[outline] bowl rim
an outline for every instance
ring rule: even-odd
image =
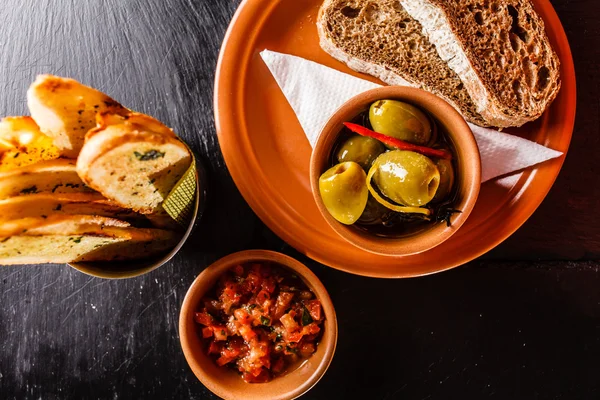
[[[479,194],[481,183],[481,162],[479,150],[474,136],[467,123],[457,110],[442,98],[421,89],[402,86],[384,86],[366,91],[353,97],[340,106],[331,116],[321,130],[310,158],[310,181],[313,197],[320,212],[332,229],[345,240],[355,246],[372,253],[391,256],[406,256],[421,253],[437,246],[447,240],[464,224],[474,207]],[[454,217],[450,227],[440,224],[415,234],[399,238],[383,238],[361,231],[354,227],[341,224],[331,216],[325,207],[320,195],[318,181],[330,152],[331,138],[339,135],[343,128],[342,123],[349,120],[343,116],[351,115],[356,116],[362,110],[375,101],[385,99],[402,100],[424,110],[445,126],[448,135],[455,144],[457,155],[460,161],[458,170],[462,171],[460,178],[464,187],[461,191],[464,195],[458,206],[462,212]]]
[[[225,399],[234,399],[239,398],[220,383],[208,372],[201,366],[197,359],[198,355],[191,347],[191,342],[202,342],[196,334],[188,335],[189,324],[195,324],[193,320],[193,314],[198,302],[224,272],[236,265],[241,263],[265,261],[272,262],[295,272],[315,294],[321,302],[324,312],[327,312],[325,322],[325,332],[319,346],[325,346],[323,357],[309,377],[297,387],[291,390],[286,390],[268,398],[275,400],[283,400],[294,399],[306,393],[319,382],[330,366],[337,346],[338,332],[337,318],[334,305],[325,287],[318,277],[306,266],[298,260],[278,252],[267,250],[246,250],[231,254],[215,261],[198,275],[190,286],[181,305],[178,328],[181,346],[186,360],[195,376],[212,392]],[[273,384],[277,378],[264,384],[247,384],[249,388]],[[293,375],[297,369],[285,375]],[[202,353],[201,358],[209,358]]]

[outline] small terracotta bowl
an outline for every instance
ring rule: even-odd
[[[276,252],[261,250],[252,250],[239,252],[220,259],[203,271],[195,280],[189,289],[183,302],[179,322],[180,341],[186,359],[197,378],[210,390],[217,395],[227,400],[239,399],[250,400],[267,399],[280,400],[297,398],[312,388],[321,378],[329,367],[335,351],[337,340],[337,322],[334,308],[326,289],[317,277],[305,265],[290,257]],[[271,262],[295,272],[305,283],[321,302],[325,317],[323,335],[315,353],[307,359],[296,369],[267,383],[253,384],[246,383],[235,371],[217,365],[206,353],[194,316],[201,299],[215,284],[220,276],[232,267],[249,262]]]
[[[396,256],[416,254],[430,249],[440,244],[452,236],[464,223],[473,209],[479,193],[481,168],[479,151],[471,130],[461,115],[450,105],[442,99],[423,90],[398,86],[387,86],[365,92],[351,99],[335,112],[323,128],[312,154],[310,164],[310,176],[313,195],[320,212],[334,231],[347,241],[364,250],[378,254]],[[387,99],[404,101],[427,111],[446,132],[454,147],[457,160],[456,181],[458,185],[458,196],[454,207],[463,212],[452,216],[450,227],[442,223],[438,223],[423,231],[409,236],[398,238],[389,238],[377,236],[350,226],[344,225],[333,218],[327,210],[321,198],[319,190],[319,178],[330,166],[331,153],[343,128],[343,122],[349,122],[361,113],[367,110],[374,101]]]

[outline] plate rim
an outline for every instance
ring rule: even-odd
[[[570,45],[564,28],[551,2],[547,0],[534,0],[534,3],[544,3],[545,11],[549,12],[544,22],[552,27],[561,41],[560,45],[563,55],[561,62],[572,86],[571,91],[563,95],[575,100],[572,105],[573,110],[564,126],[563,132],[568,131],[569,135],[562,157],[547,162],[555,163],[556,173],[552,173],[552,177],[547,179],[542,190],[537,191],[534,201],[530,201],[526,210],[511,226],[508,230],[470,254],[460,257],[460,261],[437,268],[421,272],[394,270],[387,273],[374,271],[358,272],[343,265],[335,264],[313,252],[310,245],[305,244],[287,231],[263,206],[245,186],[247,181],[237,174],[238,168],[233,156],[224,150],[225,133],[223,127],[224,123],[220,111],[223,102],[227,103],[226,97],[229,92],[223,88],[227,86],[222,79],[231,48],[235,49],[235,58],[246,60],[245,54],[253,51],[253,46],[241,45],[235,36],[243,28],[238,28],[238,24],[242,23],[256,12],[260,14],[261,20],[252,19],[255,32],[260,32],[263,24],[282,0],[242,0],[228,28],[220,50],[215,75],[213,100],[215,124],[219,145],[229,172],[236,186],[255,214],[278,236],[297,250],[315,261],[332,268],[359,276],[396,279],[424,276],[452,269],[470,262],[488,252],[506,240],[524,224],[539,207],[550,191],[559,175],[567,155],[572,139],[576,119],[577,103],[576,73]],[[521,196],[529,187],[537,175],[538,167],[524,171],[527,176],[520,177],[526,181],[517,193],[510,196],[511,200]],[[247,36],[245,42],[249,42]],[[563,83],[567,80],[563,78]]]

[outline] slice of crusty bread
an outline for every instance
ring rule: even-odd
[[[93,215],[123,219],[130,221],[145,220],[143,216],[128,209],[123,209],[96,192],[75,192],[73,193],[41,193],[22,196],[11,197],[0,201],[0,223],[12,219],[17,219],[34,217],[45,218],[54,215],[66,214],[77,215]]]
[[[156,213],[160,208],[161,204],[191,164],[192,157],[187,147],[168,129],[154,119],[145,115],[133,113],[126,117],[111,117],[100,122],[101,126],[91,131],[88,135],[77,162],[77,173],[86,184],[123,207],[132,209],[143,214]]]
[[[411,16],[422,24],[425,33],[436,48],[441,58],[448,62],[449,67],[458,74],[477,107],[477,111],[492,125],[500,127],[519,126],[538,118],[555,98],[560,88],[560,62],[547,37],[543,21],[535,11],[529,0],[399,0]]]
[[[150,258],[164,253],[174,247],[179,240],[179,236],[172,232],[156,229],[118,228],[113,228],[113,231],[119,231],[119,235],[111,236],[79,235],[49,235],[41,236],[17,235],[0,239],[0,265],[12,265],[50,263],[61,263],[99,261],[136,260]]]
[[[76,172],[75,160],[63,159],[56,159],[25,166],[0,173],[0,199],[4,199],[15,196],[39,193],[66,193],[88,191],[92,190],[87,188]]]
[[[391,85],[408,85],[422,88],[439,95],[457,108],[465,118],[471,122],[484,126],[488,125],[478,113],[475,106],[458,75],[438,56],[435,48],[422,33],[421,25],[416,21],[403,9],[398,0],[325,0],[320,10],[317,24],[321,47],[335,58],[345,63],[354,70],[374,76]]]
[[[71,158],[76,158],[84,142],[85,133],[96,126],[96,114],[104,112],[109,112],[114,114],[127,113],[126,109],[117,102],[102,92],[82,84],[75,80],[49,75],[40,75],[30,87],[27,93],[28,106],[33,118],[40,127],[42,132],[53,138],[55,144],[60,150],[63,156]]]

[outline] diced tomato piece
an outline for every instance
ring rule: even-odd
[[[248,360],[253,363],[257,362],[264,357],[269,356],[270,353],[269,348],[269,343],[265,341],[253,340],[249,345],[249,351]]]
[[[220,299],[223,304],[223,308],[226,313],[229,313],[231,309],[234,305],[238,305],[240,302],[242,297],[240,285],[233,283],[228,283],[227,285],[221,294]]]
[[[275,290],[276,286],[276,282],[274,278],[273,277],[269,277],[269,278],[264,279],[261,285],[262,289],[267,291],[269,293],[273,293]]]
[[[234,348],[241,349],[245,347],[246,346],[243,340],[239,337],[232,337],[229,342],[229,347]]]
[[[279,320],[284,313],[288,309],[291,302],[294,297],[294,293],[290,292],[280,292],[277,298],[275,309],[273,316],[274,320]]]
[[[315,345],[312,343],[302,343],[299,347],[299,351],[302,356],[308,356],[314,353],[316,348],[315,349]]]
[[[261,287],[262,278],[257,274],[252,272],[250,273],[249,273],[242,285],[243,285],[244,289],[247,293],[251,293],[255,291],[256,289]]]
[[[298,324],[294,319],[295,313],[294,311],[290,311],[289,313],[283,315],[280,319],[281,323],[283,324],[285,328],[288,332],[292,332],[297,330],[299,329],[299,325]]]
[[[227,327],[220,325],[216,325],[212,327],[213,332],[216,341],[226,341],[228,336]]]
[[[196,312],[194,315],[194,320],[198,323],[206,326],[210,326],[214,324],[214,320],[213,317],[208,314],[204,312]]]
[[[220,356],[216,361],[219,366],[223,366],[233,361],[238,357],[235,356]]]
[[[256,338],[257,334],[255,333],[250,325],[242,325],[238,330],[238,331],[242,336],[245,341],[249,342],[253,339]]]
[[[257,302],[262,305],[265,301],[270,299],[270,294],[265,290],[261,290],[257,295]]]
[[[259,375],[263,374],[263,369],[262,367],[258,367],[250,371],[250,372],[255,378],[261,376]]]
[[[244,269],[242,265],[236,265],[232,270],[235,275],[238,276],[242,276],[244,273]]]
[[[287,338],[288,341],[291,342],[298,342],[302,339],[303,335],[302,332],[293,332],[295,333],[290,333]]]
[[[220,354],[222,348],[222,344],[221,343],[217,343],[213,341],[212,341],[208,349],[208,354]]]
[[[303,335],[308,335],[315,334],[319,332],[320,332],[320,327],[314,322],[310,324],[303,327],[302,331]]]
[[[246,310],[242,308],[241,308],[234,310],[234,315],[236,319],[239,323],[244,324],[248,323],[251,319],[250,316]]]
[[[319,300],[311,300],[305,302],[305,305],[310,315],[313,319],[317,321],[321,320],[321,304]]]
[[[221,351],[221,353],[222,357],[231,358],[237,358],[241,352],[241,349],[238,347],[225,346]]]
[[[208,338],[213,336],[213,333],[212,328],[208,327],[204,327],[203,329],[202,327],[202,337],[204,338]]]

